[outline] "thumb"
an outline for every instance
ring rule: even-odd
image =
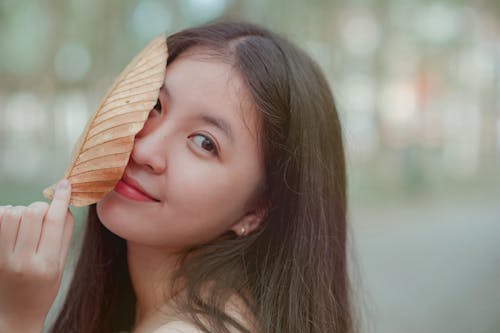
[[[68,180],[63,180],[58,183],[54,197],[49,207],[44,220],[42,233],[40,241],[39,249],[42,253],[46,253],[49,257],[58,258],[61,244],[68,212],[68,208],[71,192],[71,185]]]
[[[72,212],[68,209],[67,214],[65,220],[61,243],[59,262],[60,269],[61,273],[64,269],[64,267],[66,262],[70,247],[72,235],[74,228],[74,216]]]

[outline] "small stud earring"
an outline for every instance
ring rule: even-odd
[[[241,226],[240,236],[244,236],[246,232],[246,228],[243,226],[242,228]]]

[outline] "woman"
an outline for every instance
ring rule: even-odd
[[[115,190],[89,209],[82,250],[66,300],[50,332],[322,332],[353,332],[346,254],[346,180],[341,128],[331,92],[318,66],[303,52],[281,37],[260,27],[245,23],[216,23],[179,32],[167,38],[169,54],[164,84],[157,103],[136,140],[124,177]],[[0,235],[3,253],[16,253],[31,239],[45,258],[54,258],[50,278],[33,280],[22,289],[33,291],[43,287],[44,295],[28,301],[39,309],[30,312],[21,305],[1,304],[0,311],[7,328],[22,314],[39,328],[58,288],[72,229],[72,217],[67,210],[69,190],[62,185],[50,207],[37,202],[29,207],[2,208],[2,226],[7,223],[10,238]],[[13,283],[0,286],[4,295],[21,299]],[[45,276],[27,264],[26,277]],[[12,277],[12,264],[2,271]],[[42,230],[38,224],[46,214]]]

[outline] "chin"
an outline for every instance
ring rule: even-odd
[[[114,200],[112,193],[110,193],[96,204],[96,212],[99,219],[104,226],[110,231],[120,237],[127,239],[126,234],[126,228],[127,220],[122,218],[127,216],[121,211],[120,206],[116,200]]]
[[[141,224],[137,223],[138,218],[127,204],[124,205],[123,201],[116,197],[116,195],[111,193],[96,204],[96,212],[103,226],[111,232],[119,237],[132,242],[144,244],[148,244],[150,235],[144,234],[144,230]]]

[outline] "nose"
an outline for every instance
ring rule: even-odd
[[[145,127],[136,135],[133,148],[130,159],[140,167],[145,168],[148,172],[160,174],[166,171],[167,164],[164,146],[163,142],[165,141],[161,132],[159,129],[153,130],[148,128],[146,123]]]

